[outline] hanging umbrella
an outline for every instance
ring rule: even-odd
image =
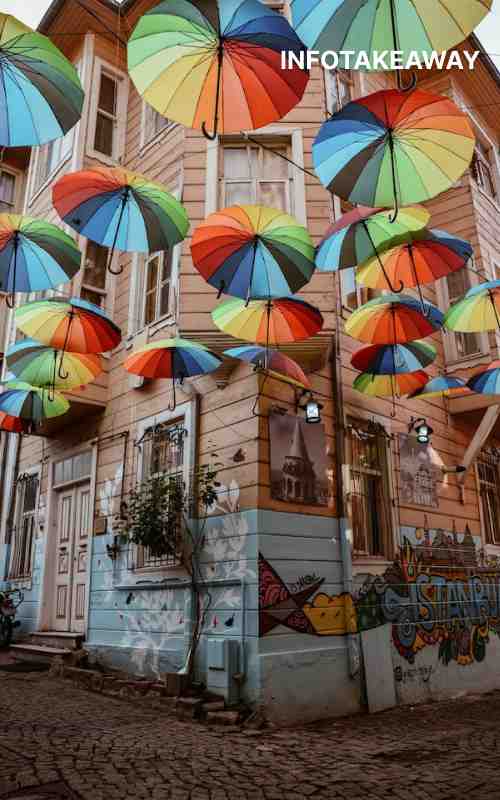
[[[397,245],[362,264],[356,272],[356,278],[359,283],[374,289],[394,291],[394,286],[400,285],[400,289],[417,287],[422,304],[423,298],[421,286],[435,281],[464,267],[473,255],[473,249],[471,244],[444,231],[423,229],[423,230],[407,234],[405,242]]]
[[[467,381],[467,387],[476,393],[487,395],[500,395],[500,360],[498,360],[491,363],[491,364],[486,370],[482,370]]]
[[[353,367],[361,372],[377,375],[398,375],[417,372],[430,365],[435,361],[437,353],[436,348],[428,342],[417,340],[406,344],[394,345],[371,345],[360,350],[354,354],[351,360]]]
[[[425,314],[422,314],[419,301],[408,295],[385,294],[373,299],[351,314],[345,325],[346,333],[356,339],[372,344],[402,344],[426,337],[442,328],[444,317],[440,310],[428,303],[424,304]]]
[[[292,359],[281,352],[276,350],[269,350],[263,347],[257,346],[243,346],[232,348],[225,351],[224,355],[250,363],[254,365],[256,369],[264,369],[272,376],[284,381],[300,387],[310,389],[310,382],[301,367]]]
[[[302,300],[287,298],[281,298],[268,301],[252,301],[247,305],[241,300],[230,300],[223,303],[212,312],[212,318],[217,328],[241,340],[266,346],[287,344],[307,339],[318,333],[323,328],[323,317],[317,309]]]
[[[51,394],[46,388],[35,387],[23,382],[6,382],[4,391],[0,395],[0,411],[10,416],[14,416],[34,423],[60,416],[66,413],[70,409],[70,404],[59,391]]]
[[[476,333],[500,329],[500,280],[483,283],[473,287],[466,293],[465,297],[450,307],[445,316],[445,326],[450,330],[467,333]]]
[[[411,231],[417,231],[425,227],[430,218],[429,212],[421,206],[404,208],[400,210],[395,221],[391,222],[395,211],[359,207],[343,215],[335,224],[330,227],[318,248],[316,258],[316,266],[319,271],[327,272],[353,268],[382,252],[405,237]]]
[[[399,207],[429,200],[451,187],[469,167],[474,152],[475,136],[467,116],[448,98],[417,90],[409,94],[395,90],[383,90],[349,103],[322,126],[313,146],[313,159],[316,172],[323,184],[334,194],[352,203],[376,207],[395,207],[397,214]]]
[[[311,279],[314,269],[314,246],[308,231],[292,217],[279,210],[256,206],[235,206],[210,215],[195,231],[191,247],[194,265],[208,283],[224,293],[247,300],[251,299],[280,297],[296,293]]]
[[[115,248],[129,252],[155,252],[169,250],[184,240],[189,229],[189,220],[185,209],[179,201],[157,184],[144,177],[119,167],[95,167],[91,169],[65,175],[53,187],[53,203],[62,220],[82,235],[103,246],[110,248],[109,264],[111,264]]]
[[[355,56],[361,52],[366,53],[372,64],[376,53],[387,51],[402,51],[402,63],[407,63],[411,53],[417,51],[431,54],[435,51],[443,52],[464,41],[491,9],[493,0],[448,0],[436,3],[420,2],[413,0],[335,0],[293,0],[291,8],[293,22],[297,33],[309,48],[322,51],[331,50],[338,52],[351,51]]]
[[[0,84],[2,88],[0,99],[0,146],[10,147],[38,146],[62,136],[74,126],[81,117],[84,94],[75,68],[48,38],[26,26],[14,17],[7,14],[0,14]]]
[[[24,339],[9,349],[6,355],[6,361],[9,370],[17,379],[38,387],[50,387],[63,391],[68,391],[92,382],[102,371],[102,361],[100,355],[92,354],[64,353],[60,350],[44,346],[38,342],[31,339]],[[61,369],[63,359],[66,372]],[[63,378],[59,377],[61,372],[67,376]]]
[[[201,129],[207,138],[215,139],[218,134],[237,133],[262,127],[283,118],[302,99],[310,74],[298,67],[284,71],[281,66],[282,51],[293,52],[298,56],[304,52],[304,46],[284,16],[256,0],[214,0],[210,3],[197,0],[164,0],[140,19],[128,42],[128,65],[130,75],[137,89],[147,102],[166,117],[191,128]]]
[[[447,397],[457,392],[462,391],[466,388],[466,382],[459,378],[454,376],[439,376],[432,379],[423,387],[410,395],[410,399],[429,399],[442,396]]]
[[[0,214],[0,289],[13,295],[17,292],[29,293],[54,288],[70,280],[80,270],[81,254],[73,240],[58,227],[42,220],[13,214]]]
[[[3,431],[11,433],[27,433],[30,431],[31,427],[30,423],[24,420],[19,417],[13,416],[0,412],[0,431]]]
[[[426,384],[428,380],[428,375],[423,371],[418,371],[407,374],[387,375],[379,375],[364,373],[360,375],[354,380],[353,387],[355,390],[371,397],[390,397],[394,398],[409,395]]]
[[[176,337],[170,339],[158,340],[135,351],[125,360],[124,367],[129,372],[149,379],[168,378],[172,379],[173,393],[173,409],[176,405],[175,388],[175,380],[183,382],[185,378],[206,374],[215,371],[222,363],[221,359],[205,347],[181,338]]]

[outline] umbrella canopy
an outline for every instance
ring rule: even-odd
[[[493,362],[486,370],[482,370],[470,379],[467,383],[467,387],[474,392],[487,395],[500,395],[500,360],[498,360]]]
[[[95,354],[86,354],[66,353],[43,345],[31,339],[25,339],[16,344],[8,350],[6,357],[8,369],[17,379],[38,387],[46,387],[50,386],[61,391],[69,391],[77,387],[86,385],[94,380],[102,371],[102,361],[100,356]],[[65,372],[61,369],[63,358]],[[60,372],[66,377],[61,377]]]
[[[145,346],[133,352],[126,360],[124,364],[126,370],[132,373],[149,379],[164,378],[169,378],[182,380],[186,378],[209,373],[217,369],[222,363],[220,358],[203,346],[177,337],[171,339],[159,340]]]
[[[402,50],[402,59],[405,64],[413,51],[423,52],[445,51],[466,39],[491,9],[493,0],[449,0],[437,3],[415,2],[411,0],[363,0],[293,0],[291,7],[293,22],[298,34],[308,47],[322,51],[329,50],[338,51],[366,52],[372,63],[375,52]]]
[[[351,314],[345,325],[346,333],[356,339],[372,344],[402,344],[426,337],[442,328],[444,317],[440,310],[427,302],[424,306],[426,314],[422,314],[420,302],[411,296],[390,294],[385,294],[373,299]]]
[[[318,248],[316,258],[316,268],[323,272],[352,268],[375,256],[402,240],[410,231],[415,232],[426,226],[430,218],[429,212],[422,206],[404,208],[400,210],[395,221],[391,222],[395,211],[359,207],[343,215],[335,224],[330,227]]]
[[[284,16],[256,0],[214,0],[210,3],[197,0],[164,0],[140,19],[128,42],[128,63],[130,76],[139,92],[154,108],[166,117],[189,127],[203,130],[207,138],[259,128],[282,118],[301,100],[310,74],[298,67],[286,71],[281,68],[281,51],[294,52],[299,56],[304,50],[304,46]]]
[[[464,298],[450,307],[445,316],[445,327],[451,330],[464,333],[483,332],[500,329],[500,280],[483,283],[473,287],[467,292]]]
[[[27,433],[30,429],[30,425],[27,421],[15,416],[13,416],[0,412],[0,430],[2,430],[11,433]]]
[[[103,353],[114,349],[121,342],[121,331],[100,308],[79,298],[54,298],[28,303],[15,310],[16,325],[28,336],[49,347],[73,353]]]
[[[224,355],[253,364],[256,368],[265,369],[273,376],[275,376],[282,380],[307,389],[311,388],[309,380],[302,369],[294,360],[277,350],[271,350],[258,346],[243,346],[229,349],[225,351]]]
[[[354,354],[351,360],[353,367],[359,371],[376,375],[398,375],[417,372],[430,365],[435,361],[437,353],[436,348],[428,342],[418,340],[402,345],[373,345],[363,348]]]
[[[70,404],[60,392],[51,393],[44,388],[34,387],[26,383],[17,381],[5,383],[5,389],[0,395],[0,412],[33,422],[39,422],[45,419],[49,419],[63,415],[69,410]]]
[[[48,38],[26,26],[14,17],[7,14],[0,14],[0,84],[2,88],[0,99],[0,146],[11,147],[38,146],[62,136],[74,126],[81,117],[84,95],[78,75],[74,67]]]
[[[428,375],[423,371],[419,371],[407,374],[387,375],[377,375],[366,373],[361,374],[354,380],[353,387],[356,391],[372,397],[402,397],[411,394],[426,384],[428,380]]]
[[[189,220],[183,205],[172,195],[157,184],[142,176],[119,167],[95,167],[91,169],[65,175],[53,187],[53,203],[62,220],[82,235],[103,246],[111,248],[110,262],[115,248],[129,252],[155,252],[168,250],[183,241],[189,229]]]
[[[80,270],[81,254],[74,241],[58,227],[42,220],[13,214],[0,214],[0,290],[10,293],[40,291],[55,287],[70,280]]]
[[[314,246],[308,231],[292,217],[279,210],[256,206],[235,206],[210,215],[195,231],[191,247],[194,264],[206,281],[220,291],[242,299],[271,298],[289,295],[299,291],[311,278],[314,270]]]
[[[474,152],[475,136],[467,116],[449,99],[417,89],[409,94],[396,90],[383,90],[349,103],[322,126],[313,146],[313,159],[316,172],[323,184],[334,194],[352,203],[376,207],[398,207],[429,200],[452,186],[469,167]]]
[[[223,303],[211,313],[216,328],[244,341],[266,346],[287,344],[307,339],[319,332],[323,326],[323,317],[317,309],[303,301],[290,298],[282,298],[269,301],[252,301],[247,305],[241,300],[230,300]]]
[[[466,386],[466,382],[457,377],[451,376],[438,376],[428,381],[428,383],[420,389],[409,396],[413,399],[429,399],[444,396],[446,397],[463,390]]]

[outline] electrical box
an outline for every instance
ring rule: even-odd
[[[223,697],[228,705],[239,703],[239,685],[235,678],[240,672],[240,642],[233,639],[209,638],[207,644],[207,689]]]

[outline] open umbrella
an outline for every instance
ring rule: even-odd
[[[375,207],[399,207],[429,200],[451,187],[469,167],[474,152],[475,138],[471,124],[466,115],[448,98],[417,90],[409,94],[396,90],[383,90],[349,103],[322,126],[313,146],[313,159],[316,172],[322,182],[331,192],[352,203]]]
[[[466,386],[474,392],[486,395],[500,395],[500,360],[496,360],[490,364],[486,370],[482,370],[469,379]]]
[[[53,203],[62,220],[82,235],[110,249],[109,264],[111,264],[115,248],[129,252],[155,252],[168,250],[183,241],[189,229],[189,220],[183,205],[171,194],[167,192],[159,185],[142,176],[119,167],[96,167],[65,175],[53,186]]]
[[[279,210],[256,206],[235,206],[210,215],[194,232],[191,248],[194,265],[209,284],[227,294],[247,300],[251,299],[280,297],[296,293],[311,279],[314,269],[314,246],[308,231],[292,217]]]
[[[418,371],[407,374],[385,375],[379,375],[363,373],[354,380],[353,387],[356,391],[372,397],[390,397],[394,398],[409,395],[426,384],[428,380],[428,375],[423,371]]]
[[[70,280],[80,270],[81,254],[73,240],[58,227],[45,221],[13,214],[0,214],[0,290],[5,291],[12,295],[19,291],[27,293],[53,288]]]
[[[303,301],[291,298],[282,298],[266,301],[252,300],[247,306],[243,300],[230,300],[223,303],[212,312],[212,318],[216,327],[236,338],[268,347],[270,346],[287,344],[307,339],[319,332],[323,326],[323,317],[317,309]]]
[[[31,427],[30,423],[19,417],[10,415],[0,412],[0,431],[4,431],[10,433],[27,433],[30,431]]]
[[[286,71],[281,68],[282,51],[293,52],[300,56],[305,48],[285,17],[257,0],[202,0],[164,0],[141,17],[128,42],[128,64],[130,76],[139,92],[149,104],[166,117],[186,126],[202,130],[207,138],[214,139],[217,135],[259,128],[283,118],[301,99],[309,78],[309,73],[297,67]]]
[[[371,345],[361,349],[353,355],[351,362],[354,368],[362,372],[377,375],[397,375],[417,372],[430,365],[435,361],[437,353],[436,348],[428,342],[416,340],[405,344],[395,345]]]
[[[175,380],[183,382],[185,378],[206,374],[215,371],[222,363],[221,359],[205,347],[181,338],[174,338],[155,341],[135,351],[125,360],[124,367],[129,372],[149,379],[166,378],[172,379],[173,393],[173,408],[175,408]]]
[[[373,299],[352,313],[344,325],[346,333],[356,339],[372,344],[402,344],[426,337],[442,328],[444,317],[439,309],[428,303],[424,304],[425,314],[422,314],[419,301],[411,296],[391,294],[385,294]]]
[[[24,339],[10,348],[6,355],[8,369],[17,379],[38,387],[45,387],[49,386],[60,391],[69,391],[77,387],[86,385],[94,380],[102,371],[102,361],[100,355],[65,352],[45,346],[31,339]],[[65,371],[61,369],[63,358]],[[60,376],[61,371],[65,377]]]
[[[370,259],[359,267],[356,273],[356,278],[359,283],[374,289],[401,291],[405,288],[417,287],[422,304],[423,299],[421,286],[435,281],[464,267],[473,255],[473,249],[471,244],[444,231],[423,229],[423,230],[406,234],[405,241]],[[399,289],[394,288],[399,284]]]
[[[62,136],[79,121],[82,111],[84,94],[75,68],[49,39],[7,14],[0,14],[0,146],[10,147],[38,146]]]
[[[309,380],[302,369],[294,360],[277,350],[269,350],[260,346],[243,346],[232,348],[225,351],[224,355],[250,363],[254,365],[256,369],[266,369],[271,376],[275,376],[282,381],[297,385],[302,388],[311,389]]]
[[[71,404],[58,392],[52,393],[45,388],[34,387],[24,382],[15,381],[6,383],[4,390],[0,395],[0,412],[35,423],[63,415],[69,410]]]
[[[466,382],[455,376],[447,375],[449,376],[438,376],[429,380],[427,384],[410,395],[411,399],[429,399],[442,396],[447,397],[457,392],[463,391],[466,387]]]
[[[462,299],[450,307],[446,313],[444,323],[446,328],[455,332],[474,333],[483,332],[500,329],[500,280],[496,280],[477,285],[471,288]]]

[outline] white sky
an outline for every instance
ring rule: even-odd
[[[0,11],[5,12],[12,13],[20,19],[34,27],[38,24],[44,13],[50,4],[50,0],[0,0]],[[487,52],[496,55],[495,60],[500,69],[500,0],[493,0],[493,10],[478,28],[477,32]],[[468,0],[460,0],[464,3]]]

